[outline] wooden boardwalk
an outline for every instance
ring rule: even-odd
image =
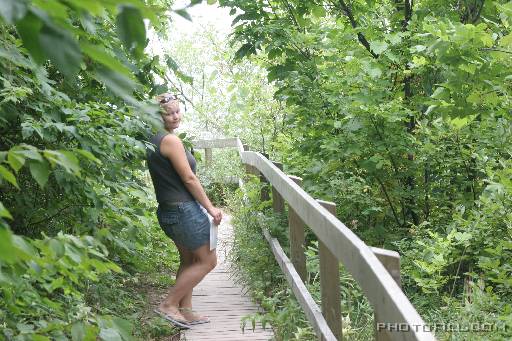
[[[247,322],[244,332],[241,327],[241,319],[245,316],[261,310],[243,291],[242,287],[235,282],[234,274],[230,271],[229,262],[227,257],[232,241],[233,229],[230,223],[230,216],[225,215],[223,221],[219,227],[219,240],[217,252],[218,256],[218,266],[194,289],[193,300],[194,310],[210,317],[211,323],[197,325],[183,333],[182,340],[193,341],[224,340],[228,341],[239,340],[273,340],[273,334],[272,330],[268,324],[264,330],[258,322],[253,332],[251,321]]]

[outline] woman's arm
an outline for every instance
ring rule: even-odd
[[[214,207],[205,192],[199,180],[190,167],[182,141],[176,136],[168,133],[162,140],[160,147],[161,154],[168,158],[171,162],[174,168],[187,188],[195,199],[203,206],[214,219],[214,224],[219,224],[222,218],[222,214],[220,210]]]

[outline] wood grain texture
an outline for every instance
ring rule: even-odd
[[[375,255],[394,279],[397,285],[401,287],[400,266],[400,256],[397,252],[379,248],[371,247],[371,249]],[[374,317],[375,337],[376,341],[392,341],[392,333],[388,332],[387,330],[382,328],[378,328],[379,324],[385,322],[386,320],[382,318],[376,313],[374,313]]]
[[[217,148],[223,148],[238,147],[238,145],[239,139],[235,138],[229,138],[227,139],[221,139],[205,140],[201,140],[193,141],[192,143],[196,149]]]
[[[305,225],[292,207],[288,207],[288,223],[290,246],[290,258],[292,263],[303,282],[307,280],[307,272],[305,252]],[[289,176],[297,185],[301,186],[302,182],[301,178],[293,176]]]
[[[205,148],[205,163],[206,167],[208,167],[212,165],[212,158],[213,160],[212,149],[210,148]]]
[[[285,204],[284,200],[274,186],[272,186],[272,203],[273,211],[276,213],[280,214],[284,212]],[[274,165],[282,171],[283,167],[282,163],[277,162],[273,162]]]
[[[312,297],[296,271],[288,257],[287,257],[277,239],[271,237],[267,229],[264,228],[263,232],[272,249],[275,257],[278,263],[294,293],[295,296],[302,308],[317,335],[319,340],[331,341],[335,341],[336,338],[329,327],[317,304]]]
[[[319,254],[320,282],[322,311],[327,323],[338,340],[342,340],[341,300],[339,262],[335,255],[327,248],[323,242],[319,240],[318,242]],[[331,214],[336,215],[336,206],[334,203],[325,201],[318,200],[319,203],[328,210]]]

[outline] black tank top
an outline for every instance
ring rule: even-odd
[[[147,159],[149,171],[151,176],[157,199],[158,203],[191,201],[195,200],[184,184],[178,173],[175,170],[172,164],[168,158],[161,154],[160,147],[162,139],[169,133],[165,132],[160,132],[153,136],[150,141],[154,146],[154,151],[148,148],[147,151]],[[196,173],[196,161],[193,155],[185,148],[186,155],[191,168],[194,173]]]

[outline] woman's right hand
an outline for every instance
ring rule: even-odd
[[[213,217],[213,221],[215,225],[219,225],[222,219],[222,211],[219,209],[215,207],[213,207],[207,212]]]

